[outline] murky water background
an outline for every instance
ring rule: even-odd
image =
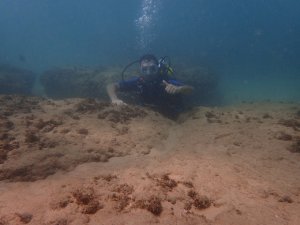
[[[260,0],[255,0],[247,2],[234,0],[200,1],[161,0],[103,1],[92,0],[88,1],[78,0],[50,1],[26,0],[28,1],[17,0],[13,1],[3,0],[0,3],[0,63],[7,63],[24,68],[30,69],[39,73],[50,68],[69,65],[96,66],[118,65],[123,66],[147,52],[152,52],[158,56],[169,55],[172,59],[176,70],[176,65],[201,66],[208,67],[217,73],[220,79],[219,87],[226,103],[244,100],[263,100],[300,101],[300,66],[299,62],[300,54],[300,1],[292,0],[285,1],[279,0],[268,1]]]

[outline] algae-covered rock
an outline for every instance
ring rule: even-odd
[[[175,69],[175,78],[185,83],[185,84],[192,85],[194,89],[193,93],[189,96],[188,95],[187,101],[191,102],[194,105],[209,105],[218,103],[221,101],[218,88],[218,78],[217,74],[210,69],[206,67],[196,66],[188,66],[184,65],[186,66],[181,66]]]
[[[106,91],[106,86],[108,83],[120,81],[121,77],[122,67],[112,67],[98,68],[82,68],[76,67],[51,69],[45,72],[41,77],[41,82],[44,87],[47,96],[56,99],[78,97],[96,98],[104,100],[108,99]],[[185,83],[186,84],[191,85],[195,88],[193,93],[187,97],[187,101],[194,105],[203,104],[212,104],[217,101],[218,97],[217,85],[218,83],[218,78],[215,73],[204,67],[190,67],[186,65],[179,68],[175,68],[174,78]],[[137,71],[138,67],[128,68],[124,76],[128,80],[130,77],[138,75]],[[125,95],[121,95],[128,101],[131,101],[129,96]]]
[[[35,78],[35,74],[32,72],[28,70],[21,69],[10,65],[0,65],[0,94],[15,94],[30,95],[34,84]]]
[[[106,99],[106,85],[114,80],[120,79],[121,68],[98,68],[94,69],[88,68],[71,67],[69,68],[57,68],[46,71],[41,77],[41,82],[44,87],[47,96],[56,99],[78,97],[82,97],[95,98]]]

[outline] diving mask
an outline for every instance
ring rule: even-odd
[[[157,73],[158,71],[158,66],[155,64],[151,64],[153,65],[145,65],[141,66],[141,73],[144,75],[153,75]]]

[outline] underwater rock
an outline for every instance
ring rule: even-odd
[[[73,67],[68,68],[57,68],[49,70],[43,73],[40,79],[41,83],[45,90],[46,95],[51,98],[58,99],[76,97],[107,99],[106,90],[106,85],[114,80],[120,80],[121,68],[100,68],[96,69]]]
[[[36,75],[32,72],[28,70],[21,69],[10,65],[0,65],[0,94],[16,94],[29,95],[31,94],[35,79]]]
[[[185,83],[194,87],[194,92],[184,100],[189,102],[193,105],[211,105],[220,102],[221,98],[218,91],[218,76],[211,69],[203,67],[197,66],[198,67],[192,66],[182,65],[175,68],[175,78]]]

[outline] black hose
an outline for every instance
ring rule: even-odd
[[[123,82],[124,80],[124,74],[127,69],[134,64],[139,62],[141,60],[136,60],[132,62],[126,66],[123,70],[121,74],[122,80]]]

